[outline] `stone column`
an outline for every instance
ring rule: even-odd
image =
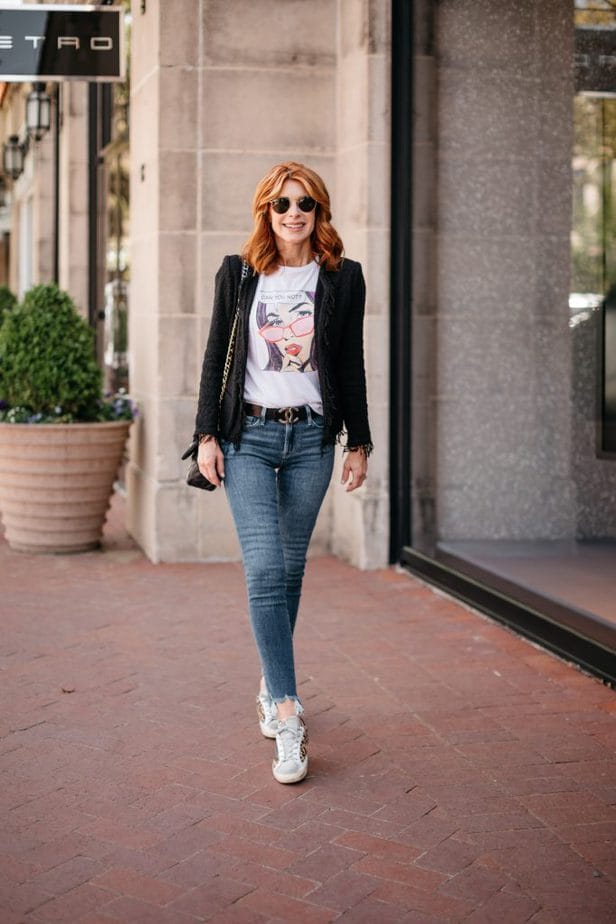
[[[384,566],[388,556],[389,372],[389,303],[390,153],[389,130],[390,76],[390,4],[376,0],[338,0],[337,155],[337,183],[333,206],[334,221],[343,239],[347,256],[361,261],[367,285],[366,317],[364,331],[370,419],[375,451],[370,461],[367,485],[348,495],[339,486],[341,464],[339,460],[330,491],[334,510],[333,551],[361,567]]]
[[[267,0],[148,0],[144,15],[136,4],[133,13],[131,128],[131,257],[130,341],[132,392],[143,408],[128,470],[129,528],[152,560],[184,561],[238,558],[238,547],[222,491],[204,495],[184,485],[185,465],[178,460],[193,431],[200,366],[210,320],[214,276],[224,254],[238,252],[251,227],[250,204],[256,183],[275,162],[292,158],[312,164],[332,186],[335,178],[334,84],[336,6],[329,0],[315,0],[309,4],[273,4]],[[330,535],[323,517],[317,534],[324,549]]]
[[[141,408],[127,471],[129,529],[152,560],[186,558],[196,539],[196,508],[191,507],[188,491],[180,492],[180,454],[191,433],[189,406],[197,370],[193,348],[197,329],[194,302],[196,234],[197,111],[196,96],[198,81],[198,1],[150,0],[143,11],[135,4],[132,28],[131,95],[131,274],[129,312],[129,344],[131,391]]]
[[[36,282],[48,283],[53,279],[54,259],[53,247],[54,243],[54,191],[53,146],[52,128],[34,148],[33,155],[35,160],[34,175],[35,182],[34,213],[33,256]],[[79,306],[87,311],[87,301]],[[86,250],[82,255],[84,259],[88,258]],[[69,221],[68,217],[64,220]]]
[[[59,245],[60,265],[59,286],[69,292],[81,311],[87,314],[88,298],[88,150],[87,145],[88,87],[86,82],[67,82],[62,84],[62,105],[63,117],[60,138],[60,237]]]

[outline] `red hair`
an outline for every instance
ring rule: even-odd
[[[267,275],[275,270],[279,262],[279,255],[274,234],[271,225],[269,211],[269,203],[280,195],[284,183],[288,180],[295,180],[302,184],[307,194],[317,201],[314,229],[311,236],[312,251],[318,256],[320,264],[329,270],[337,270],[342,260],[343,244],[337,232],[331,223],[330,199],[324,182],[317,173],[305,165],[295,162],[286,162],[274,166],[257,185],[252,206],[254,225],[253,231],[242,249],[242,256],[254,269],[257,273]]]

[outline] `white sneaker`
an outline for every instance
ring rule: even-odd
[[[278,727],[277,706],[267,691],[260,690],[256,698],[256,703],[260,729],[263,736],[274,740]]]
[[[276,755],[273,761],[272,768],[274,778],[281,783],[294,783],[304,779],[308,771],[308,758],[307,753],[308,731],[301,717],[297,715],[278,722],[276,738]]]

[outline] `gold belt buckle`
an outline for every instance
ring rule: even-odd
[[[298,417],[299,407],[287,407],[279,409],[278,420],[280,423],[293,424],[299,421],[299,415]]]

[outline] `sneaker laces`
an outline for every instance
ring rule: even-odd
[[[300,760],[300,748],[304,726],[298,716],[293,716],[279,723],[276,739],[278,749],[279,761],[284,762],[291,760]]]

